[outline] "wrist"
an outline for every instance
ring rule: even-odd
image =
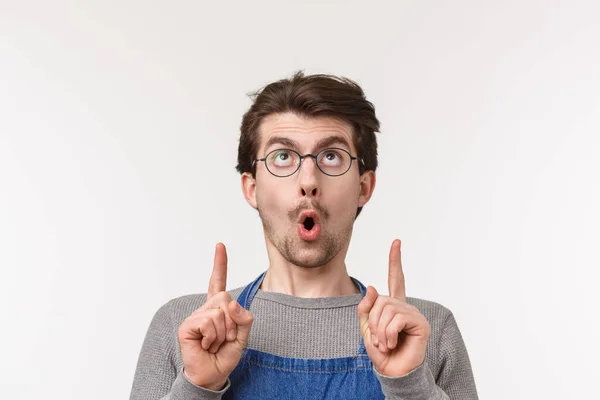
[[[215,391],[220,391],[225,387],[227,383],[227,379],[221,382],[208,382],[203,379],[197,377],[189,374],[183,368],[183,374],[186,379],[191,383],[199,387],[210,390]]]

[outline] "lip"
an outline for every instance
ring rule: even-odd
[[[320,224],[320,218],[318,213],[314,210],[305,210],[300,214],[298,222],[299,224],[303,224],[306,218],[310,217],[311,218],[312,218],[315,224]]]
[[[318,213],[314,210],[306,210],[301,213],[297,226],[298,228],[298,234],[300,238],[306,242],[311,242],[315,241],[319,238],[321,229],[320,220]],[[304,220],[309,217],[313,219],[314,225],[310,231],[304,227]]]

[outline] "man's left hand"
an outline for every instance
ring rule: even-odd
[[[389,274],[388,278],[389,296],[379,295],[375,288],[369,285],[365,296],[358,306],[358,312],[361,332],[368,355],[377,371],[383,375],[393,377],[403,376],[420,366],[425,360],[426,348],[430,333],[430,325],[426,318],[420,313],[418,309],[406,302],[405,283],[401,260],[401,240],[395,240],[392,244],[389,257]]]

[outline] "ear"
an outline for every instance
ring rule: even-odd
[[[372,195],[376,184],[376,175],[374,171],[368,170],[363,173],[360,177],[359,195],[358,204],[359,207],[362,207],[368,202]]]
[[[244,172],[241,177],[241,181],[242,191],[247,202],[255,209],[257,209],[256,194],[256,181],[249,172]]]

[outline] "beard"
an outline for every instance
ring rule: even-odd
[[[262,222],[265,235],[273,244],[285,260],[294,265],[304,268],[314,268],[322,266],[330,262],[344,247],[349,241],[351,237],[354,220],[354,218],[350,218],[338,232],[331,232],[324,229],[324,225],[330,218],[330,213],[319,205],[313,203],[312,206],[319,214],[321,218],[321,230],[319,238],[313,242],[306,242],[301,239],[296,232],[296,226],[295,222],[302,211],[311,208],[308,204],[304,203],[291,210],[288,214],[290,221],[293,225],[293,231],[276,230],[273,222],[280,219],[276,217],[270,216],[266,213],[262,212],[260,207],[256,207]]]

